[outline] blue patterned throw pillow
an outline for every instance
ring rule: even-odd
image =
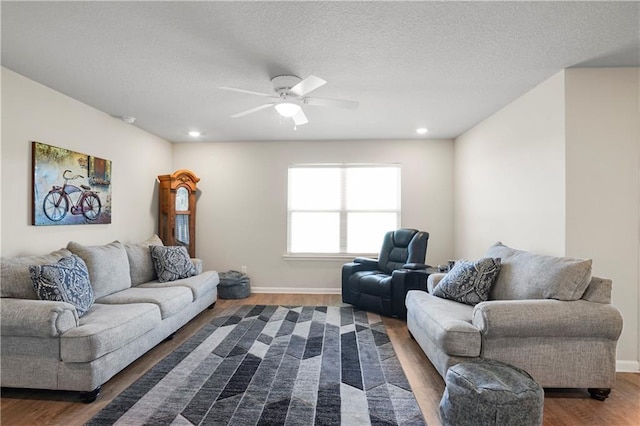
[[[475,305],[488,299],[489,293],[499,274],[501,265],[501,258],[483,258],[473,262],[461,260],[456,262],[452,270],[443,277],[433,291],[433,295],[439,297],[452,300],[470,305]]]
[[[154,266],[159,282],[166,282],[189,277],[196,275],[196,271],[195,267],[191,261],[189,254],[186,248],[182,246],[168,246],[150,245],[151,256],[153,260]]]
[[[62,258],[56,264],[33,265],[29,267],[30,275],[34,288],[40,300],[57,301],[62,301],[74,305],[79,317],[85,314],[93,304],[94,300],[94,295],[93,290],[90,284],[88,270],[84,261],[79,257],[75,255]]]

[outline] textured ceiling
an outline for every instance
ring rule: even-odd
[[[130,115],[138,118],[134,125],[174,142],[189,141],[188,129],[203,131],[202,141],[338,139],[416,139],[415,127],[429,127],[428,138],[454,138],[560,70],[574,66],[638,66],[640,62],[640,2],[98,2],[1,2],[2,65],[12,70],[114,116]],[[233,120],[229,116],[265,102],[265,98],[220,90],[218,86],[230,86],[263,92],[271,91],[270,78],[278,74],[316,75],[329,82],[311,94],[315,96],[356,100],[361,103],[356,111],[308,106],[304,108],[310,123],[295,129],[290,119],[281,119],[272,108]]]

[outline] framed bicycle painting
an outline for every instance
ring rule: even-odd
[[[34,141],[32,145],[33,180],[33,225],[111,224],[111,161]]]

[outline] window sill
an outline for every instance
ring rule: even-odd
[[[342,262],[351,261],[356,257],[362,257],[377,258],[378,254],[376,253],[370,253],[366,254],[284,254],[282,259],[289,261],[338,261]]]

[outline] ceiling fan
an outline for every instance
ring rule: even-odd
[[[231,118],[238,118],[273,106],[282,117],[292,118],[296,125],[308,124],[308,120],[302,109],[302,105],[337,107],[351,109],[357,108],[359,102],[347,100],[312,97],[307,97],[306,95],[316,89],[326,84],[326,81],[318,77],[311,75],[304,79],[291,75],[282,75],[271,78],[271,81],[274,93],[264,93],[243,89],[224,86],[218,88],[221,89],[265,97],[274,99],[273,102],[266,103],[239,113],[232,115]]]

